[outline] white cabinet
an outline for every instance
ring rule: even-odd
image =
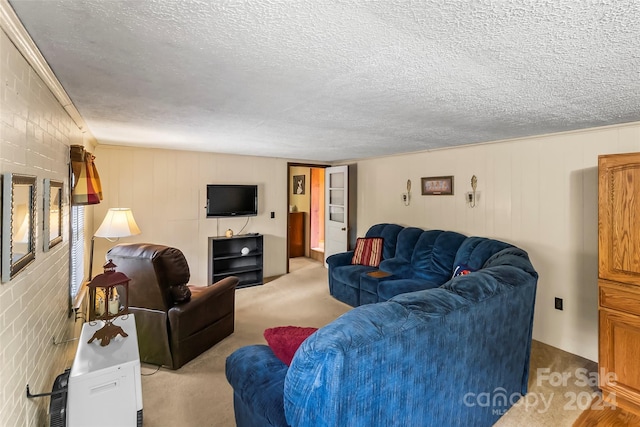
[[[68,427],[85,427],[142,426],[142,401],[139,350],[134,315],[130,314],[113,319],[113,323],[121,327],[129,335],[126,337],[118,336],[103,348],[98,340],[88,343],[94,333],[104,325],[103,321],[87,322],[83,326],[76,354],[69,377],[67,411]]]

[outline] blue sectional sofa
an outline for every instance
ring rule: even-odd
[[[384,241],[384,251],[379,268],[352,264],[353,251],[336,254],[327,258],[330,295],[352,306],[386,301],[399,294],[438,287],[452,278],[456,267],[463,266],[472,272],[481,269],[490,256],[513,245],[496,240],[479,237],[468,237],[456,232],[437,230],[425,230],[414,227],[403,227],[393,224],[378,224],[368,230],[365,237],[382,237]],[[383,277],[370,275],[379,270],[389,274]]]
[[[295,427],[324,426],[490,426],[527,391],[535,295],[538,276],[524,250],[505,243],[483,238],[465,238],[460,242],[459,236],[419,232],[385,225],[377,229],[396,236],[400,246],[407,239],[415,242],[413,251],[385,246],[385,263],[394,266],[397,284],[410,292],[399,294],[385,301],[381,291],[384,280],[378,281],[376,293],[381,302],[362,304],[309,336],[296,351],[289,367],[279,360],[268,345],[255,345],[239,348],[227,358],[226,376],[233,389],[237,426],[291,426]],[[450,259],[452,263],[468,263],[473,272],[445,280],[444,271]],[[333,277],[334,294],[356,296],[343,280],[349,273]],[[440,237],[458,246],[454,256],[432,253],[440,250]],[[428,247],[432,247],[430,266],[414,257],[418,245],[426,256]],[[443,279],[441,286],[418,290],[412,289]],[[409,272],[419,270],[420,275]]]

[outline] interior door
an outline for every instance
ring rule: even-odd
[[[325,258],[336,253],[347,251],[349,242],[349,184],[348,165],[325,168],[325,254]]]

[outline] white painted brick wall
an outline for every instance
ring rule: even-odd
[[[48,178],[68,182],[68,145],[83,143],[83,135],[56,99],[14,46],[5,33],[0,30],[0,174],[11,172],[37,176],[36,256],[35,261],[8,283],[0,283],[0,427],[48,425],[48,412],[49,398],[26,399],[26,387],[27,383],[33,392],[50,392],[55,377],[71,364],[76,347],[75,343],[52,345],[54,335],[58,341],[76,335],[81,322],[76,323],[67,317],[69,268],[69,214],[68,193],[63,210],[63,242],[47,252],[43,251],[42,215],[43,205],[43,179]]]

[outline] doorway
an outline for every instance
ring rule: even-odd
[[[287,274],[291,268],[291,259],[302,257],[309,258],[324,263],[325,225],[325,167],[311,164],[288,163],[288,170],[287,200],[288,206],[287,259]]]

